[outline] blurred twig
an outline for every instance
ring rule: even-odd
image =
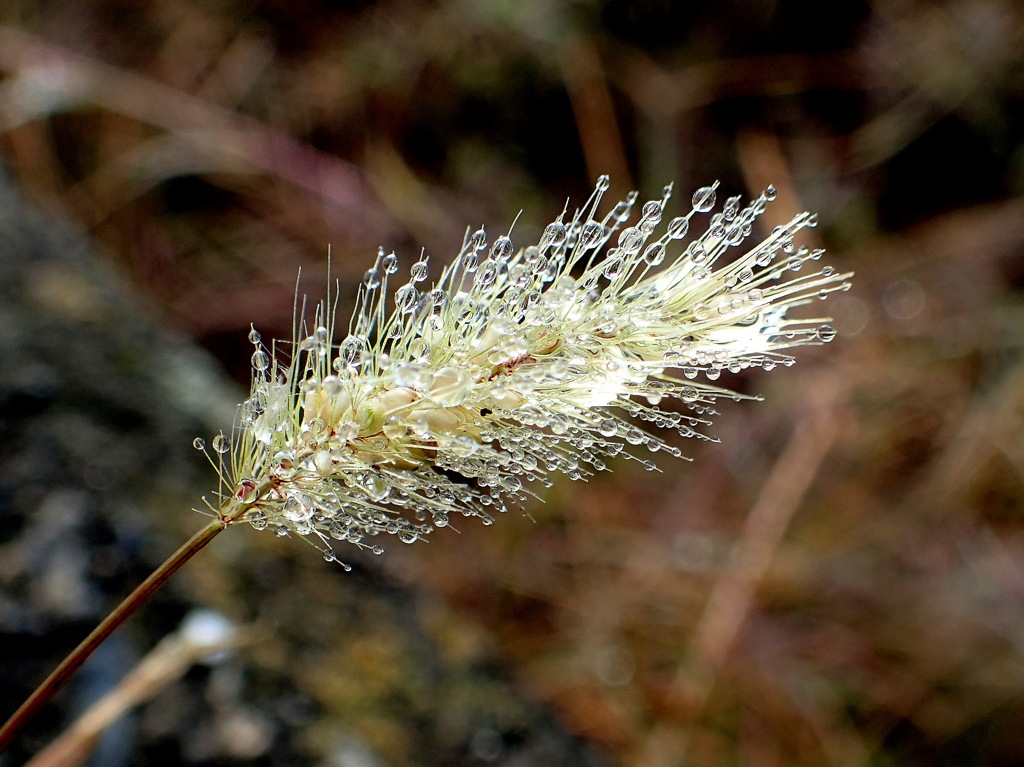
[[[688,661],[677,670],[675,684],[686,703],[688,729],[657,728],[650,734],[645,759],[647,764],[680,764],[687,750],[690,732],[706,707],[716,684],[716,680],[740,634],[760,586],[766,575],[789,525],[840,433],[840,420],[837,416],[846,395],[842,382],[834,374],[822,373],[807,379],[802,395],[794,398],[802,403],[801,415],[787,444],[773,466],[732,550],[727,567],[714,585],[689,642]]]
[[[133,708],[153,697],[196,664],[212,656],[251,642],[254,638],[253,630],[233,630],[212,640],[208,637],[194,636],[186,629],[164,639],[140,661],[118,685],[91,706],[57,739],[27,763],[25,767],[74,767],[84,762],[107,729]]]
[[[350,165],[298,141],[264,123],[140,75],[84,57],[18,29],[0,26],[0,68],[15,75],[2,92],[5,131],[38,117],[64,109],[70,104],[89,103],[168,131],[202,152],[243,161],[253,168],[273,174],[339,208],[339,213],[357,214],[362,222],[376,215],[371,195],[360,173]]]

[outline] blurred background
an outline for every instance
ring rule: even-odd
[[[771,182],[781,191],[768,215],[781,221],[806,208],[821,214],[816,236],[836,268],[856,270],[855,289],[827,301],[840,337],[826,348],[798,350],[796,367],[720,381],[765,401],[725,404],[711,431],[722,444],[677,441],[693,462],[661,460],[658,474],[627,462],[585,484],[559,480],[529,514],[434,536],[429,546],[397,547],[347,577],[300,543],[235,530],[195,581],[201,599],[240,620],[251,616],[232,602],[238,562],[288,561],[285,577],[312,592],[379,577],[445,616],[438,629],[451,653],[485,653],[600,764],[653,767],[676,765],[1024,765],[1024,364],[1024,6],[1016,0],[716,0],[486,0],[348,2],[264,0],[8,0],[0,6],[0,153],[23,197],[84,233],[160,326],[207,349],[243,387],[247,384],[250,322],[268,337],[289,337],[296,275],[314,299],[326,289],[328,246],[345,307],[380,244],[395,249],[406,266],[425,248],[435,269],[456,254],[467,225],[502,232],[520,211],[517,244],[525,244],[571,200],[582,201],[599,173],[612,174],[612,194],[638,189],[646,200],[672,180],[683,194],[719,178],[728,194],[756,194]],[[309,763],[353,766],[494,762],[510,741],[498,729],[461,760],[436,754],[402,728],[391,694],[404,652],[347,629],[352,652],[320,647],[299,683],[305,712],[291,718]],[[339,618],[268,598],[261,611],[306,621],[328,636]],[[250,650],[249,664],[285,667],[290,650]],[[269,763],[258,741],[220,763]],[[335,719],[359,749],[331,752]],[[184,510],[161,523],[187,533],[198,521]],[[366,682],[358,663],[387,669],[387,682]]]

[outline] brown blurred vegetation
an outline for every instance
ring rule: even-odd
[[[661,459],[661,475],[624,464],[586,484],[559,482],[529,519],[511,518],[386,554],[381,566],[397,579],[443,597],[488,629],[509,667],[581,734],[628,767],[682,765],[1012,765],[1024,763],[1024,363],[1024,6],[1014,0],[725,1],[599,0],[312,2],[204,0],[8,0],[0,11],[0,148],[27,195],[79,223],[140,290],[167,324],[195,337],[244,380],[247,324],[288,337],[296,270],[314,295],[325,282],[328,243],[343,296],[351,296],[378,243],[395,248],[408,265],[424,246],[436,264],[455,251],[468,224],[504,228],[521,209],[520,243],[608,171],[616,189],[654,193],[671,179],[684,191],[719,177],[724,189],[753,193],[773,182],[781,192],[771,216],[816,208],[832,262],[857,271],[855,290],[828,302],[841,336],[826,349],[802,351],[797,367],[728,383],[766,400],[725,406],[713,429],[721,445],[684,444],[692,464]]]

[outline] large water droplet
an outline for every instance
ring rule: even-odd
[[[513,251],[513,245],[511,239],[506,236],[498,238],[494,243],[491,249],[490,254],[491,259],[499,263],[507,261],[512,255]]]
[[[671,239],[681,239],[686,236],[689,226],[689,219],[685,217],[677,217],[672,219],[668,225],[667,230],[668,234]]]
[[[594,221],[588,221],[581,229],[579,237],[579,243],[582,248],[587,249],[594,247],[599,241],[602,235],[603,227],[598,223]]]
[[[425,259],[414,263],[410,269],[410,276],[413,282],[420,282],[426,279],[428,274],[428,263]]]
[[[707,186],[699,189],[693,194],[692,201],[692,206],[695,211],[703,213],[709,211],[714,207],[716,200],[716,192],[715,187]]]
[[[556,221],[548,225],[545,229],[540,240],[539,247],[544,248],[557,246],[563,243],[566,238],[566,227],[560,222]]]

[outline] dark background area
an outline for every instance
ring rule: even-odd
[[[611,765],[1014,765],[1022,763],[1024,702],[1024,365],[1024,6],[1014,0],[823,2],[600,0],[305,2],[11,0],[0,8],[0,153],[25,197],[86,235],[161,328],[206,347],[245,387],[251,322],[267,336],[289,337],[296,276],[315,299],[331,274],[348,300],[381,243],[410,265],[424,247],[436,269],[456,253],[467,225],[502,232],[521,210],[516,242],[525,245],[566,203],[586,198],[597,175],[611,173],[614,192],[654,196],[670,180],[682,195],[717,178],[728,193],[756,194],[770,182],[781,192],[769,217],[816,209],[823,222],[814,233],[838,268],[857,271],[854,290],[826,303],[840,335],[828,348],[799,350],[796,367],[718,382],[764,396],[764,402],[728,403],[712,430],[722,444],[681,443],[693,463],[661,458],[659,475],[626,463],[586,484],[559,481],[525,517],[435,537],[429,545],[390,549],[369,571],[442,610],[452,647],[485,647],[506,674]],[[331,751],[332,731],[347,731],[370,764],[445,764],[389,715],[389,701],[344,675],[352,654],[320,649],[324,669],[297,683],[311,708],[293,727],[312,763],[354,765]],[[259,593],[269,612],[337,630],[328,603],[293,616],[267,583],[246,589],[244,558],[316,591],[343,576],[300,544],[235,530],[210,563],[192,582],[197,599],[230,614]],[[401,669],[376,639],[353,657]],[[273,670],[288,651],[253,648],[248,663]],[[160,523],[185,533],[197,522],[186,508]]]

